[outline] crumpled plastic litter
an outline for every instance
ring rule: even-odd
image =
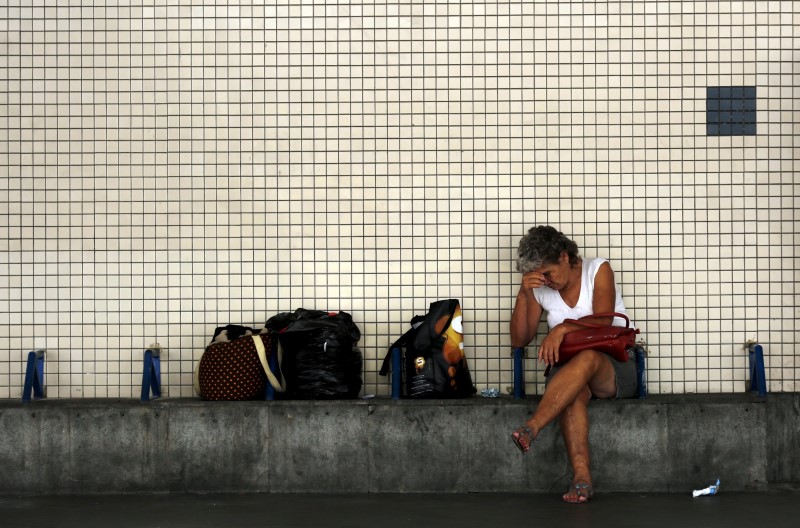
[[[497,388],[487,388],[481,390],[481,395],[484,397],[491,398],[498,397],[500,393],[499,389]]]
[[[694,490],[691,496],[696,497],[706,495],[714,495],[718,492],[720,484],[719,477],[716,481],[716,484],[713,484],[706,488],[699,490]]]

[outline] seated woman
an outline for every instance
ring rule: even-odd
[[[595,313],[617,312],[627,315],[624,304],[615,282],[612,268],[604,258],[581,259],[576,243],[551,226],[539,226],[530,229],[519,244],[517,268],[523,274],[510,325],[512,347],[525,347],[535,338],[542,313],[546,312],[549,331],[539,346],[538,360],[551,367],[543,396],[533,415],[519,428],[512,433],[512,440],[525,453],[544,427],[558,417],[573,472],[572,486],[563,497],[564,502],[585,503],[593,496],[588,439],[589,426],[587,406],[590,398],[628,398],[636,395],[637,383],[635,361],[620,362],[603,353],[593,350],[583,350],[562,366],[552,366],[559,361],[559,347],[565,335],[581,328],[563,321],[568,318],[575,319]],[[622,318],[592,318],[592,323],[626,325]]]

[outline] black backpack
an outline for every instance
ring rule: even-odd
[[[431,303],[428,313],[423,316],[415,316],[410,323],[412,327],[390,346],[379,374],[386,377],[390,367],[393,348],[399,348],[402,354],[402,396],[408,398],[456,398],[472,396],[476,392],[463,351],[463,333],[460,328],[453,328],[454,319],[460,324],[460,305],[458,299],[449,299]]]

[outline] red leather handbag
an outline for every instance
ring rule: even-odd
[[[630,327],[630,319],[624,314],[613,312],[607,313],[592,314],[578,319],[565,319],[564,322],[579,325],[585,328],[566,334],[559,348],[559,359],[556,366],[566,363],[581,351],[591,349],[605,353],[617,360],[623,362],[628,360],[627,349],[635,345],[635,336],[639,333],[639,329]],[[598,324],[587,322],[586,319],[602,318],[612,316],[622,318],[627,322],[625,327]]]

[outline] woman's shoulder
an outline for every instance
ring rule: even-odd
[[[608,259],[601,257],[595,257],[597,258],[585,259],[584,262],[584,268],[591,276],[595,275],[602,265],[608,263]],[[608,265],[610,269],[610,262]]]

